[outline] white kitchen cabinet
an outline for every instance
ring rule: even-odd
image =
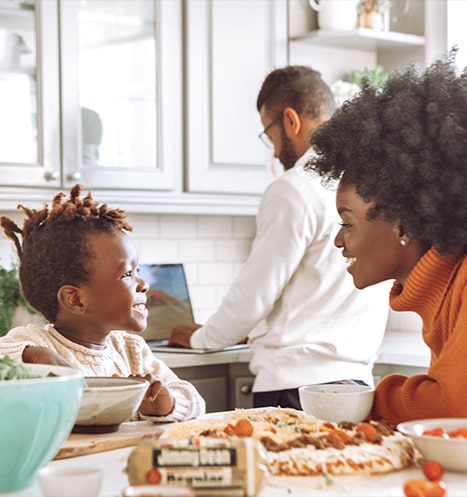
[[[268,165],[272,162],[270,153],[258,139],[258,135],[262,130],[258,112],[256,108],[256,98],[266,74],[275,67],[286,65],[288,59],[287,2],[282,0],[188,0],[186,15],[186,51],[187,55],[186,78],[186,184],[188,192],[257,194],[262,193],[267,185],[274,178]]]
[[[79,182],[108,202],[134,212],[255,215],[261,192],[273,178],[270,168],[271,158],[257,137],[262,127],[255,107],[256,95],[265,76],[273,67],[287,64],[287,0],[112,0],[0,0],[0,49],[3,30],[24,37],[30,49],[28,55],[21,55],[21,71],[29,88],[13,90],[14,98],[6,91],[0,91],[2,101],[10,102],[12,111],[3,117],[3,129],[11,128],[11,115],[20,120],[17,102],[32,102],[22,113],[22,127],[11,141],[8,134],[0,134],[3,145],[0,149],[0,207],[8,211],[27,197],[33,207],[51,199],[52,194]],[[0,74],[5,77],[6,70],[0,62]],[[12,153],[1,155],[7,144]]]
[[[2,186],[22,185],[27,186],[38,186],[59,185],[60,179],[56,168],[60,163],[60,121],[59,106],[58,37],[57,25],[58,19],[57,1],[44,2],[36,5],[28,1],[16,2],[0,0],[0,101],[2,110],[0,114],[0,169]]]
[[[11,112],[3,112],[0,154],[0,164],[3,187],[69,187],[78,181],[92,189],[172,190],[176,188],[177,175],[182,169],[181,135],[182,54],[181,41],[182,17],[180,1],[114,0],[93,0],[86,2],[59,0],[32,0],[14,1],[0,0],[0,37],[5,38],[3,64],[0,68],[0,98],[11,105]],[[22,50],[12,62],[10,51]],[[17,47],[8,47],[15,38]]]

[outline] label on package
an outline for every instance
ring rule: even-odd
[[[159,471],[162,483],[176,483],[194,486],[207,486],[232,485],[232,467],[236,466],[237,462],[237,456],[236,449],[225,447],[181,448],[170,448],[165,447],[153,450],[153,467]]]

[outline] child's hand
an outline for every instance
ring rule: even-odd
[[[41,346],[27,346],[23,352],[22,358],[23,362],[27,363],[31,363],[46,364],[73,367],[71,364],[53,350],[49,348]]]
[[[171,413],[174,407],[174,400],[168,388],[164,385],[151,374],[146,374],[143,378],[148,381],[150,385],[147,390],[144,398],[139,408],[139,412],[144,415],[155,416],[165,416]]]

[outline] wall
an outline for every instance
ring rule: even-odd
[[[175,215],[154,215],[130,214],[128,218],[134,229],[131,235],[137,245],[142,263],[184,262],[196,319],[201,324],[215,311],[249,253],[255,230],[255,221],[253,216]],[[388,329],[392,331],[410,331],[419,332],[421,328],[420,318],[411,312],[397,313],[391,311],[388,322]],[[4,236],[0,236],[0,264],[9,267],[16,258],[12,242]],[[15,219],[18,224],[22,221],[17,212],[3,213]]]

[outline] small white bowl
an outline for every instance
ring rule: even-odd
[[[45,497],[97,497],[101,491],[103,476],[101,469],[90,467],[78,466],[74,467],[48,466],[40,470],[39,475],[39,483]]]
[[[400,423],[396,428],[402,433],[410,437],[425,460],[436,460],[447,470],[458,472],[467,472],[467,438],[451,438],[447,439],[440,436],[426,435],[422,434],[427,430],[431,430],[437,428],[442,428],[447,432],[460,428],[467,428],[467,418],[433,418],[416,420]]]
[[[105,433],[117,431],[121,423],[129,420],[137,411],[149,386],[148,382],[141,378],[119,377],[86,377],[86,385],[83,391],[79,412],[73,429],[74,433]]]
[[[140,485],[130,486],[124,489],[122,493],[122,497],[195,497],[195,493],[192,488],[170,484],[166,485],[162,484],[155,484],[153,485]]]
[[[337,423],[344,421],[359,423],[365,420],[372,408],[374,397],[374,388],[369,386],[354,384],[316,384],[299,387],[299,397],[302,408],[306,414],[310,415],[322,420]]]

